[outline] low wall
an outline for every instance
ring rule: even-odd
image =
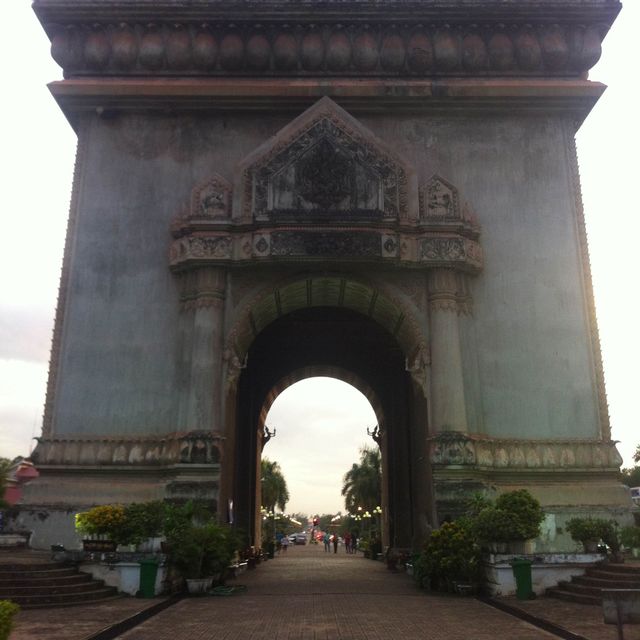
[[[570,580],[572,576],[579,576],[584,574],[587,568],[602,560],[602,554],[567,553],[518,554],[506,554],[490,553],[483,560],[489,595],[494,596],[505,596],[516,595],[516,583],[511,564],[512,559],[529,559],[532,563],[532,589],[538,595],[544,594],[547,588],[556,586],[561,580]]]

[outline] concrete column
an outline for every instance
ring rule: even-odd
[[[226,275],[224,270],[216,267],[205,267],[193,273],[193,317],[192,334],[190,344],[190,380],[187,405],[186,426],[191,430],[204,430],[222,433],[222,405],[223,383],[222,375],[223,355],[223,332],[225,289]]]
[[[457,275],[455,271],[447,269],[434,269],[429,274],[429,306],[431,349],[431,415],[434,432],[449,431],[468,432],[467,424],[459,331],[457,294],[458,290]]]

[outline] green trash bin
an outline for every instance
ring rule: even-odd
[[[155,589],[158,567],[158,562],[153,559],[144,559],[140,561],[140,595],[144,598],[151,598],[155,596]]]
[[[533,598],[531,561],[523,558],[514,558],[511,562],[513,572],[516,582],[516,597],[520,600],[527,600]]]

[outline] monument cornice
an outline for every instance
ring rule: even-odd
[[[148,21],[152,20],[205,21],[217,19],[277,19],[288,21],[304,19],[322,20],[346,18],[368,20],[378,17],[390,21],[402,18],[413,21],[424,19],[436,20],[485,21],[498,20],[507,21],[536,19],[550,21],[591,20],[610,25],[620,11],[621,3],[617,0],[521,0],[515,1],[473,0],[251,0],[244,2],[237,0],[34,0],[33,9],[43,23],[95,21],[117,19]]]
[[[436,19],[415,15],[406,20],[390,11],[383,17],[358,19],[358,14],[347,13],[330,21],[315,12],[305,19],[286,17],[285,21],[262,19],[250,14],[242,18],[186,22],[173,19],[163,21],[152,15],[145,21],[128,21],[120,15],[112,21],[60,22],[44,24],[51,41],[51,53],[67,78],[87,76],[114,77],[141,76],[162,77],[388,77],[581,77],[600,59],[602,42],[609,25],[581,15],[579,22],[542,19],[536,16],[515,22],[509,12],[493,21],[483,16],[476,19],[450,20],[440,14]]]
[[[396,79],[287,79],[167,78],[159,79],[137,78],[77,78],[49,83],[49,89],[74,127],[80,114],[90,112],[107,117],[120,113],[153,110],[166,113],[189,111],[248,111],[282,109],[301,111],[324,96],[330,96],[348,110],[356,112],[377,112],[388,109],[447,114],[448,118],[458,113],[467,118],[470,113],[511,113],[515,111],[548,115],[552,113],[566,114],[579,123],[586,117],[606,88],[602,83],[579,79],[496,79],[449,78],[440,80]]]

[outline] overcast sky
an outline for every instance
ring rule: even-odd
[[[2,249],[0,253],[0,456],[11,457],[30,453],[32,437],[39,434],[44,400],[50,343],[66,227],[76,139],[45,86],[48,82],[61,78],[60,68],[50,59],[49,43],[26,0],[3,0],[4,35],[0,40],[0,60],[3,88],[1,115],[3,163],[2,174]],[[584,201],[613,435],[628,466],[640,435],[637,404],[640,355],[640,342],[638,328],[640,270],[637,245],[640,240],[638,157],[639,152],[637,58],[635,43],[640,25],[640,4],[630,0],[606,39],[602,58],[589,76],[610,86],[579,132],[578,143]],[[288,510],[310,512],[336,511],[342,507],[340,488],[342,475],[357,458],[359,446],[369,441],[365,429],[376,421],[372,411],[362,394],[337,381],[327,379],[301,382],[283,393],[273,405],[267,422],[278,429],[278,436],[268,444],[264,455],[281,462],[293,494]]]

